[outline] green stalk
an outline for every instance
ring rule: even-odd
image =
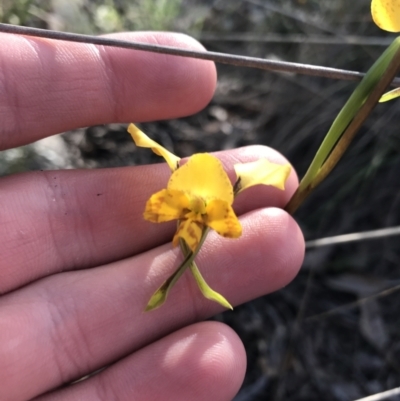
[[[199,270],[195,261],[190,264],[190,269],[195,279],[198,286],[204,297],[208,299],[216,302],[228,309],[234,310],[233,309],[232,305],[220,294],[212,289],[207,283],[201,274],[200,270]],[[180,242],[180,246],[184,256],[188,255],[190,250],[185,241],[181,239]]]
[[[195,258],[204,242],[209,231],[209,229],[205,228],[202,233],[200,241],[197,247],[194,252],[189,251],[188,253],[184,254],[185,258],[178,268],[175,271],[155,292],[150,299],[145,309],[145,312],[156,309],[162,305],[166,301],[168,294],[170,290],[175,284],[182,275],[187,268],[192,264]]]
[[[395,76],[400,66],[400,37],[398,37],[392,43],[372,66],[339,113],[323,141],[300,184],[296,192],[286,207],[287,212],[293,213],[318,184],[326,177],[336,164],[347,148],[356,133],[375,106],[381,96]],[[341,139],[346,132],[346,140]]]

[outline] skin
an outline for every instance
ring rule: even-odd
[[[201,321],[221,311],[220,306],[203,298],[188,272],[180,279],[163,308],[147,313],[142,313],[151,294],[178,265],[181,253],[170,245],[176,223],[155,224],[145,221],[142,216],[146,199],[165,186],[170,173],[166,164],[111,169],[32,172],[0,178],[0,241],[2,245],[0,265],[0,354],[1,400],[84,401],[127,400],[231,400],[240,388],[246,367],[246,359],[242,342],[231,329],[221,323]],[[0,149],[6,149],[22,145],[56,133],[84,126],[114,122],[134,122],[173,118],[194,113],[206,105],[212,97],[216,82],[215,66],[210,62],[148,53],[0,34],[0,68]],[[304,239],[294,220],[282,209],[297,186],[297,177],[293,171],[285,191],[258,186],[241,193],[234,205],[243,226],[243,236],[236,240],[228,240],[211,233],[196,260],[208,283],[235,305],[276,290],[287,284],[298,272],[304,256]],[[217,153],[233,180],[233,164],[264,158],[284,164],[285,159],[271,148],[256,146]],[[192,39],[181,35],[161,33],[117,34],[121,38],[195,49],[202,47]],[[65,385],[106,366],[101,373],[72,386]]]

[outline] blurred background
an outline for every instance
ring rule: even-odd
[[[302,270],[292,284],[278,292],[258,299],[214,318],[233,327],[245,343],[248,357],[247,377],[236,401],[265,400],[352,400],[400,386],[400,333],[398,311],[400,305],[399,238],[395,236],[369,240],[360,234],[359,241],[319,246],[310,243]],[[128,30],[169,30],[187,33],[199,39],[208,50],[354,70],[365,72],[395,36],[382,32],[372,23],[369,9],[371,0],[228,0],[0,0],[0,21],[9,23],[81,33],[97,34]],[[197,115],[179,120],[159,121],[141,125],[145,132],[180,156],[256,144],[268,145],[277,149],[287,157],[302,176],[334,118],[355,87],[355,83],[289,74],[280,74],[239,67],[218,65],[219,78],[216,94],[208,107]],[[295,215],[308,240],[338,235],[399,226],[400,214],[400,100],[377,106],[340,164]],[[0,152],[0,174],[4,175],[36,169],[97,168],[159,162],[150,152],[136,149],[122,123],[80,129],[42,140],[31,145]]]

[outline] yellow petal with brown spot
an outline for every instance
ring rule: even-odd
[[[261,159],[256,161],[247,163],[233,165],[239,182],[239,192],[252,186],[261,184],[266,185],[270,185],[282,190],[284,190],[286,180],[290,174],[291,168],[290,164],[283,165],[275,164],[265,159]]]
[[[190,219],[186,219],[181,221],[178,228],[176,233],[173,239],[173,245],[176,246],[179,244],[179,238],[183,239],[191,250],[193,253],[200,242],[202,234],[203,226],[202,224],[197,222]]]
[[[189,206],[189,200],[184,192],[164,189],[154,194],[153,194],[146,204],[144,215],[145,219],[152,222],[164,222],[176,219],[179,219],[183,217],[183,210]]]
[[[371,11],[372,17],[377,26],[382,29],[391,32],[400,32],[400,0],[372,0],[371,5]]]
[[[232,204],[233,202],[233,187],[220,161],[215,157],[206,153],[201,154],[194,154],[186,163],[173,173],[168,183],[168,189],[180,190],[204,200],[213,199],[220,199]]]
[[[175,171],[179,166],[180,158],[170,152],[166,149],[150,138],[140,130],[132,123],[128,127],[128,131],[131,135],[137,147],[141,147],[150,148],[156,154],[163,157],[170,167],[171,171]]]
[[[218,199],[209,202],[206,207],[207,211],[206,215],[205,220],[206,225],[210,227],[216,231],[219,235],[229,238],[237,238],[241,236],[242,232],[242,227],[239,221],[232,208],[228,203]]]

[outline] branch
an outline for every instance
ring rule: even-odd
[[[213,61],[219,63],[279,72],[294,73],[340,80],[360,81],[365,74],[359,72],[305,64],[271,60],[216,52],[200,51],[196,51],[174,47],[134,42],[105,37],[62,32],[0,23],[0,32],[15,34],[82,43],[88,43],[98,45],[115,47],[145,51]],[[398,78],[392,81],[392,86],[400,86],[400,79]]]

